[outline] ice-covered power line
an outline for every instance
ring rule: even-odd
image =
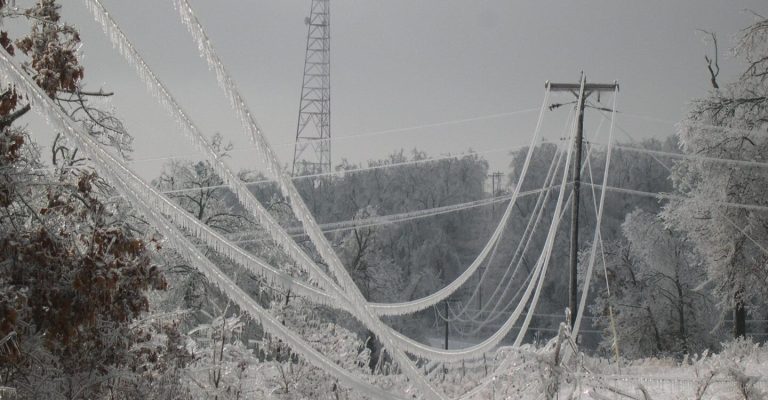
[[[356,219],[346,220],[323,224],[319,225],[324,233],[338,232],[348,230],[359,229],[406,222],[439,215],[458,212],[475,208],[506,202],[512,199],[512,195],[509,194],[500,196],[444,206],[407,212],[392,214],[361,219]],[[261,233],[257,231],[250,231],[233,234],[229,237],[236,243],[246,243],[256,241],[268,240],[265,238],[257,238],[249,239],[247,238]],[[521,192],[518,197],[522,198],[556,188],[555,186],[545,188],[532,190]],[[288,233],[295,237],[307,236],[302,227],[296,226],[286,229]]]
[[[403,127],[351,134],[335,136],[326,140],[332,143],[362,139],[399,133],[411,133],[421,131],[421,134],[434,134],[426,129],[433,128],[464,124],[474,122],[495,119],[534,112],[539,108],[529,108],[513,111],[482,115],[471,117]],[[181,154],[176,153],[172,155],[134,159],[129,161],[130,165],[169,160],[186,159],[200,155],[196,152],[190,152]],[[254,146],[241,146],[229,150],[228,153],[250,152],[257,148]],[[281,142],[273,144],[273,148],[293,147],[295,142]]]
[[[357,167],[345,169],[324,173],[313,174],[291,177],[291,181],[297,181],[322,177],[341,176],[363,172],[396,168],[454,159],[460,159],[485,154],[519,150],[527,146],[512,146],[479,151],[472,151],[461,153],[444,155],[440,156],[396,162],[386,163],[364,167]],[[179,189],[164,191],[163,194],[172,194],[189,192],[207,189],[218,189],[230,187],[222,184],[190,188]],[[253,186],[277,183],[275,179],[260,179],[260,180],[244,182],[246,186]]]
[[[642,191],[633,189],[610,186],[605,186],[605,190],[609,191],[647,197],[652,197],[660,199],[664,199],[683,200],[690,198],[682,195],[667,193],[661,193]],[[753,204],[747,204],[732,202],[728,202],[713,200],[709,200],[713,204],[724,206],[730,208],[736,208],[757,211],[768,211],[768,206]],[[598,188],[602,188],[602,185],[598,185],[586,184],[589,186],[594,186]]]
[[[536,112],[539,108],[535,107],[520,110],[483,115],[459,119],[450,120],[432,123],[411,126],[400,128],[395,128],[371,132],[367,132],[356,134],[340,136],[331,140],[346,140],[372,137],[376,136],[387,135],[395,133],[402,133],[428,129],[468,123],[493,119],[497,119],[510,116]]]
[[[430,295],[423,298],[397,304],[375,303],[369,306],[377,315],[402,315],[427,308],[445,299],[461,287],[478,269],[494,246],[512,213],[513,208],[520,193],[520,189],[527,175],[535,146],[538,142],[541,134],[545,107],[549,99],[549,88],[547,87],[544,98],[544,102],[540,110],[535,130],[521,169],[519,181],[513,190],[512,198],[491,238],[475,260],[458,278],[442,289]]]
[[[749,129],[727,126],[722,126],[689,121],[673,121],[640,114],[621,112],[621,115],[635,118],[671,125],[681,127],[691,127],[704,128],[721,131],[744,133],[746,134],[763,133],[767,132],[765,128],[761,129],[757,128]]]
[[[768,168],[768,162],[753,160],[744,160],[706,156],[695,154],[690,154],[648,149],[637,147],[617,144],[613,146],[617,149],[638,153],[664,157],[675,158],[706,162],[727,164],[750,167]],[[605,147],[606,145],[602,143],[594,143],[593,141],[592,145]]]
[[[496,282],[496,286],[493,292],[483,308],[486,309],[492,305],[493,309],[482,321],[478,318],[479,314],[465,318],[461,317],[482,285],[478,284],[470,299],[465,305],[463,309],[456,315],[453,318],[462,322],[473,321],[476,325],[472,330],[472,334],[476,333],[483,329],[487,323],[498,318],[502,314],[495,314],[499,307],[503,305],[502,310],[506,310],[513,304],[504,301],[514,281],[514,277],[524,261],[529,246],[533,237],[532,232],[536,232],[535,231],[544,209],[544,205],[547,201],[550,192],[546,192],[546,196],[539,195],[536,205],[531,213],[530,219],[522,238],[517,247],[509,264],[505,270],[504,275]],[[573,108],[566,121],[564,129],[564,135],[567,135],[568,128],[573,122],[571,119],[574,110]],[[586,157],[587,163],[580,168],[584,170],[589,161],[593,149],[590,147]],[[552,172],[553,163],[545,179],[545,187],[551,185],[548,180]],[[504,285],[504,289],[498,301],[494,301],[499,290]],[[594,139],[599,135],[602,125],[602,121],[592,138]],[[481,284],[489,270],[486,269],[481,278]],[[531,223],[537,213],[536,222],[531,229]],[[520,289],[510,298],[514,299],[519,295]],[[531,230],[531,235],[526,240],[526,234]],[[562,152],[558,152],[554,157],[562,156]],[[511,270],[512,273],[508,280],[506,280]],[[543,207],[538,212],[536,211],[539,206]],[[566,202],[570,202],[570,198]],[[530,274],[526,281],[530,278]],[[521,285],[525,286],[525,282]]]
[[[497,281],[495,289],[486,303],[486,307],[493,303],[493,311],[497,310],[501,302],[505,298],[518,271],[525,260],[525,256],[533,238],[533,234],[542,218],[546,203],[551,192],[547,191],[546,193],[540,193],[533,210],[530,214],[528,222],[510,262],[501,279]],[[563,153],[562,146],[558,146],[553,157],[544,180],[544,186],[548,187],[554,184],[558,170],[563,159]],[[490,264],[483,272],[478,283],[469,300],[462,310],[452,318],[464,322],[467,318],[461,318],[466,309],[480,291],[485,278],[490,272]],[[571,125],[574,109],[571,109],[563,129],[563,135],[567,136]],[[474,332],[481,330],[487,321],[491,318],[490,316],[483,321],[477,321],[476,316],[468,316],[468,319],[479,324],[475,327]],[[530,273],[517,292],[505,306],[511,305],[513,299],[515,299],[525,285],[528,279],[532,279]],[[504,285],[506,281],[505,288],[498,301],[495,300],[500,288]]]
[[[619,334],[618,336],[616,321],[614,316],[613,305],[608,304],[609,321],[612,338],[612,348],[617,362],[621,361],[620,360]],[[599,241],[601,259],[606,288],[606,292],[609,298],[611,297],[611,286],[607,266],[606,255],[601,232],[598,229],[597,237]],[[594,185],[594,173],[589,155],[587,158],[587,162],[592,195],[592,200],[595,212],[596,215],[599,211],[596,199],[597,199],[596,189]],[[592,152],[592,147],[590,146],[588,151]],[[615,126],[614,122],[611,124]],[[600,125],[602,126],[602,120]]]
[[[763,168],[768,167],[768,162],[755,160],[743,160],[719,157],[706,156],[698,154],[688,154],[680,152],[672,152],[657,150],[647,149],[640,147],[621,145],[616,145],[615,147],[622,150],[646,154],[650,156],[665,169],[670,170],[669,166],[659,160],[657,156],[685,159],[693,160],[716,163],[720,163],[750,167],[759,167]],[[637,142],[630,132],[620,125],[616,124],[616,128],[620,131],[633,143],[637,144]],[[701,125],[710,128],[719,128],[726,129],[728,128],[706,125]],[[609,119],[605,114],[601,112],[602,118]],[[593,145],[602,146],[606,144],[598,143],[593,143]],[[746,131],[747,132],[758,132],[758,130]]]
[[[375,165],[364,167],[354,168],[327,173],[308,175],[293,178],[294,181],[328,176],[341,176],[348,174],[382,169],[395,168],[439,161],[449,159],[458,159],[478,155],[499,152],[519,150],[526,146],[511,146],[513,147],[492,149],[483,151],[462,153],[407,161],[388,164]],[[657,156],[686,159],[754,167],[768,168],[768,162],[732,159],[662,151],[624,145],[614,145],[617,149]],[[229,185],[213,185],[184,189],[179,189],[163,191],[164,194],[172,194],[189,192],[207,189],[212,189],[227,188]],[[270,179],[258,180],[244,183],[249,186],[273,183],[276,181]],[[605,143],[589,142],[594,146],[601,146],[605,147]],[[665,164],[661,164],[668,168]]]

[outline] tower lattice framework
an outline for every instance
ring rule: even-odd
[[[330,63],[330,19],[329,0],[312,0],[310,16],[305,19],[308,28],[304,72],[294,153],[292,175],[301,175],[325,173],[331,171],[331,140]]]

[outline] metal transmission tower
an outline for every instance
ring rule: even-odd
[[[312,0],[310,15],[304,20],[308,27],[304,72],[293,161],[292,175],[299,174],[303,175],[331,172],[331,143],[330,60],[330,17],[329,0]]]

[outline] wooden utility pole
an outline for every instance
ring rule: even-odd
[[[444,305],[444,314],[445,312],[444,321],[445,322],[444,329],[445,329],[444,336],[444,347],[447,351],[449,347],[449,321],[450,317],[449,310],[449,302],[454,302],[458,300],[455,300],[446,299],[443,301]]]
[[[482,312],[482,276],[484,275],[485,271],[485,266],[481,266],[479,267],[478,276],[478,286],[479,286],[477,290],[478,298],[478,312]]]
[[[580,83],[547,83],[551,92],[569,92],[576,96],[578,118],[575,137],[574,160],[572,166],[573,187],[571,225],[569,293],[569,309],[571,313],[571,319],[570,324],[573,329],[575,318],[578,312],[578,299],[577,276],[579,241],[579,216],[580,202],[581,168],[583,141],[584,112],[587,98],[593,93],[608,92],[615,92],[618,88],[618,84],[615,80],[613,84],[587,84],[585,75],[582,71]],[[552,108],[559,106],[554,104]]]
[[[491,197],[496,197],[497,193],[501,188],[501,182],[504,174],[500,172],[495,172],[488,175],[491,179],[491,184],[492,188],[491,193]],[[496,204],[494,201],[492,208],[495,215]]]
[[[735,299],[736,304],[734,311],[734,338],[746,338],[746,311],[742,297],[742,290],[738,290]]]
[[[448,350],[449,346],[449,307],[447,298],[444,302],[445,322],[445,345],[444,343],[445,350]]]

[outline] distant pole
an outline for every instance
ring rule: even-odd
[[[503,173],[497,171],[488,175],[491,179],[492,190],[491,191],[491,197],[495,197],[498,191],[501,187],[501,178],[503,177]],[[495,201],[492,205],[493,211],[495,215],[496,206]]]
[[[735,295],[736,305],[734,311],[734,338],[746,338],[746,311],[743,300],[741,298],[741,290],[738,291],[736,297]]]
[[[445,350],[448,350],[449,342],[449,314],[448,299],[444,300],[445,320],[445,345],[444,343]]]
[[[478,276],[478,308],[479,312],[482,312],[482,276],[484,273],[485,269],[486,268],[481,266],[479,269],[480,269]]]
[[[572,166],[573,186],[570,243],[569,284],[569,294],[568,301],[571,318],[570,324],[573,329],[578,311],[578,268],[579,232],[579,221],[581,174],[582,151],[583,145],[583,129],[586,100],[592,93],[614,91],[618,89],[618,83],[608,84],[587,84],[585,76],[582,72],[580,83],[576,84],[569,83],[565,84],[550,84],[550,91],[567,91],[577,96],[577,109],[578,115],[576,135],[574,139],[574,160]]]

